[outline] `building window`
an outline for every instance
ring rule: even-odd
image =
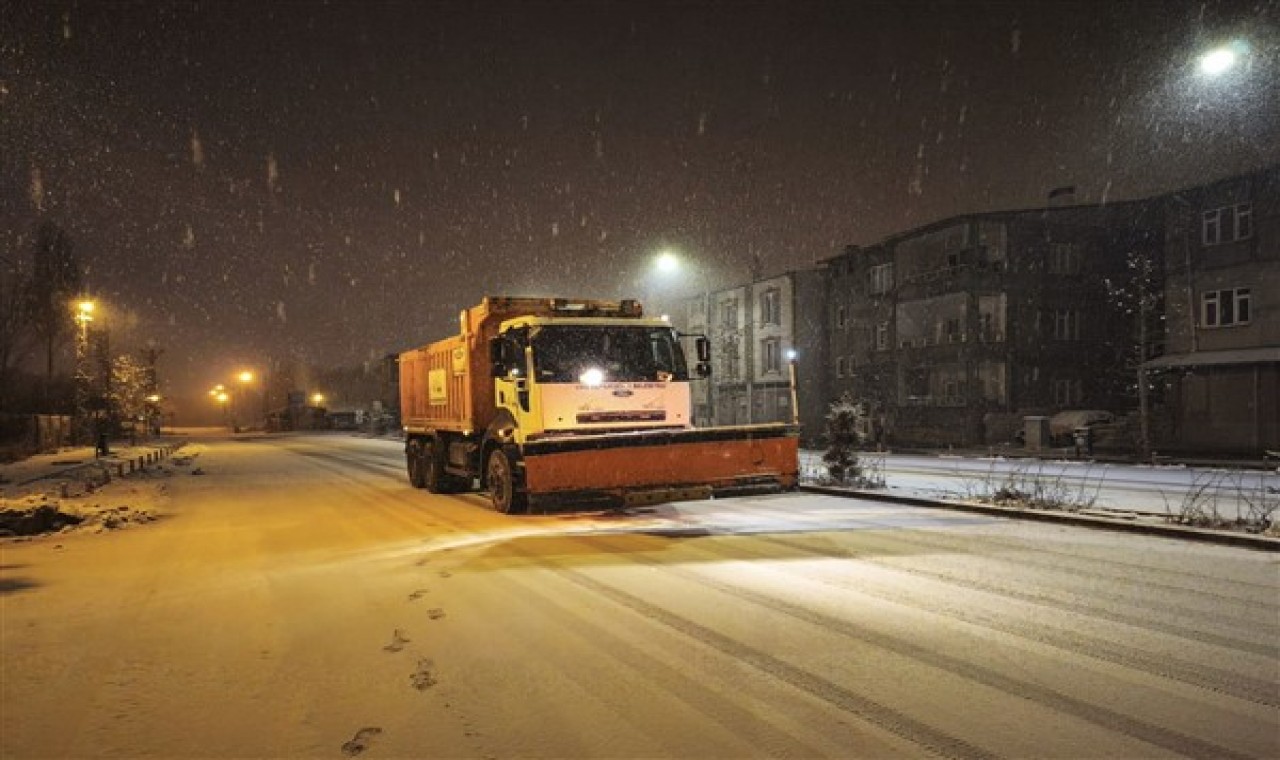
[[[845,377],[846,373],[846,358],[842,356],[836,358],[836,375],[839,379]]]
[[[1053,339],[1061,341],[1075,341],[1080,339],[1079,320],[1079,312],[1069,309],[1059,309],[1052,312],[1053,324]]]
[[[781,338],[767,338],[761,341],[761,345],[762,367],[763,373],[781,373]]]
[[[1051,387],[1054,405],[1061,407],[1075,406],[1082,402],[1082,385],[1079,379],[1071,379],[1057,378],[1052,381]]]
[[[1206,292],[1202,294],[1201,322],[1203,327],[1227,327],[1248,324],[1251,318],[1251,293],[1249,288],[1237,288]]]
[[[845,305],[839,305],[836,309],[836,314],[835,319],[837,328],[844,329],[847,325],[847,311]]]
[[[1252,204],[1244,203],[1214,209],[1204,212],[1202,219],[1202,241],[1205,246],[1234,242],[1252,237]]]
[[[1081,258],[1079,245],[1075,243],[1056,243],[1050,245],[1048,268],[1049,273],[1053,274],[1066,275],[1078,274],[1081,267]]]
[[[893,280],[894,272],[892,262],[871,267],[869,271],[869,293],[874,294],[883,294],[891,291],[894,284]]]
[[[941,324],[943,336],[942,342],[951,343],[964,342],[966,337],[962,327],[962,322],[960,318],[946,318]]]
[[[761,323],[765,325],[781,325],[782,320],[781,313],[781,291],[777,288],[769,288],[761,293],[759,301],[761,318]]]
[[[889,321],[882,321],[877,324],[875,330],[875,350],[882,351],[888,350],[890,346],[889,331]]]
[[[723,351],[725,363],[723,375],[725,380],[734,381],[738,379],[740,375],[739,368],[739,360],[740,356],[737,341],[732,341],[725,344]]]
[[[721,324],[723,329],[732,330],[738,328],[738,304],[737,299],[730,299],[721,303]]]

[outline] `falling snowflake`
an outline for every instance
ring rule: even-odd
[[[33,166],[31,172],[29,195],[32,204],[37,211],[44,211],[44,187],[42,174],[39,167]]]
[[[267,158],[267,180],[269,190],[274,193],[278,190],[279,173],[276,158],[272,152]]]
[[[205,162],[204,152],[201,139],[197,130],[193,129],[190,142],[192,163],[199,170],[203,170]]]

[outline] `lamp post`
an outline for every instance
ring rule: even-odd
[[[797,426],[800,425],[798,403],[797,378],[797,364],[798,352],[793,348],[787,350],[787,355],[789,366],[789,377],[790,393],[792,413],[792,424]]]
[[[685,268],[682,257],[672,249],[667,248],[659,251],[652,263],[657,272],[665,277],[671,277],[681,272]],[[712,309],[710,281],[705,271],[699,267],[695,267],[702,285],[702,316],[703,326],[709,337],[712,330]],[[715,403],[714,392],[716,380],[714,371],[706,379],[707,383],[705,396],[706,400],[706,421],[708,426],[715,423]],[[713,342],[713,359],[712,366],[714,370],[714,341]]]
[[[249,386],[255,384],[258,378],[253,371],[247,369],[239,372],[236,377],[237,380],[243,389],[241,395],[243,399],[248,399],[247,390]],[[242,404],[246,412],[248,408],[247,404]],[[247,423],[247,427],[253,428],[252,424]],[[264,396],[265,399],[265,390],[263,390]],[[265,409],[265,401],[263,405]]]
[[[92,321],[96,305],[94,301],[86,299],[77,302],[74,318],[77,325],[75,348],[75,378],[74,382],[75,408],[78,429],[76,437],[80,440],[90,440],[89,408],[91,377],[89,335],[89,325]]]
[[[207,393],[220,407],[223,424],[230,426],[228,407],[231,397],[224,384],[217,384]]]

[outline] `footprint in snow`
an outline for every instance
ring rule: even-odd
[[[383,647],[384,651],[391,652],[398,652],[403,650],[405,644],[410,643],[411,640],[399,629],[394,629],[393,636],[391,643]]]
[[[433,671],[434,665],[430,659],[419,659],[417,670],[410,676],[410,680],[413,687],[420,691],[425,691],[438,683]]]
[[[341,749],[344,755],[351,757],[358,755],[368,749],[374,738],[382,733],[382,729],[378,727],[366,727],[357,731],[353,738],[342,745]]]
[[[428,615],[429,619],[433,620],[437,620],[445,617],[445,611],[441,608],[433,608],[428,611]]]
[[[419,599],[428,593],[428,589],[418,589],[409,595],[408,600],[411,601],[415,601]]]

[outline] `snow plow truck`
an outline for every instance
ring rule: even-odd
[[[692,376],[710,375],[710,350],[706,336],[680,334],[664,319],[645,317],[640,302],[490,296],[462,313],[460,334],[399,354],[400,395],[408,477],[413,486],[439,493],[487,490],[495,510],[511,514],[558,504],[639,505],[749,492],[794,489],[798,470],[798,429],[785,423],[699,428],[692,426],[691,374],[680,339],[694,337],[697,357]]]

